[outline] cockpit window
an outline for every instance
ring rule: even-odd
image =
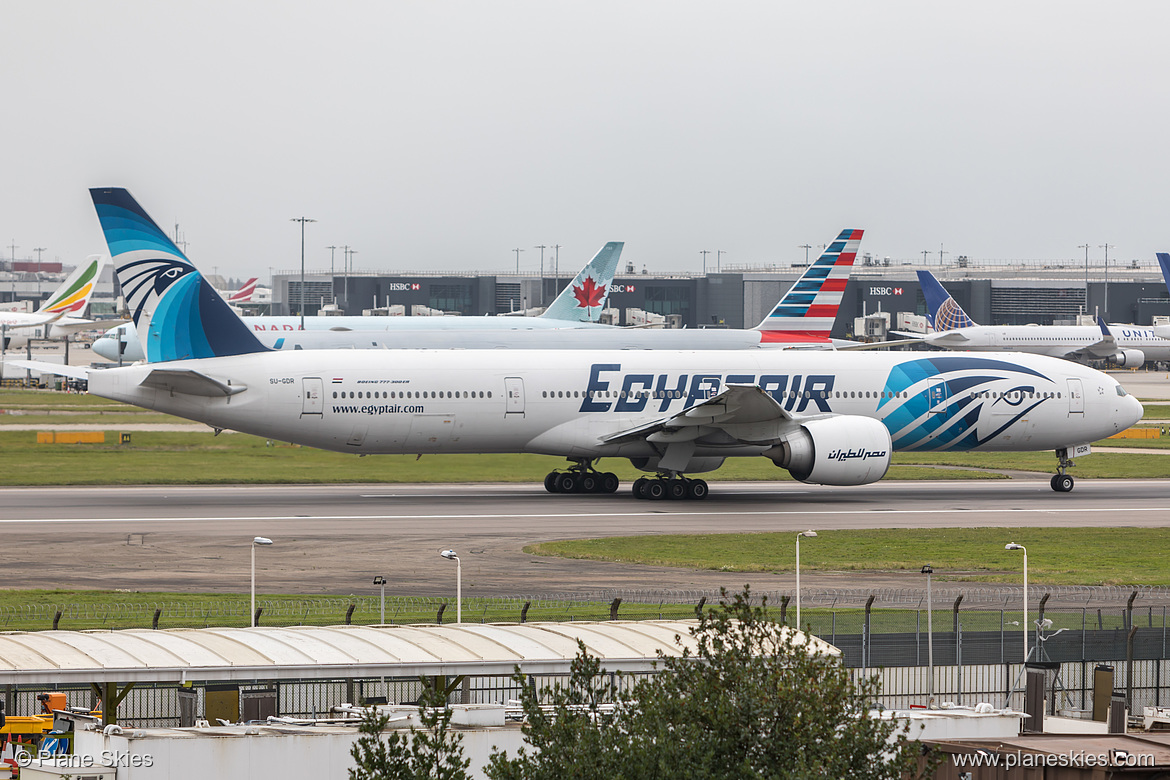
[[[1125,389],[1120,385],[1116,385],[1116,392],[1119,397],[1125,397],[1128,395]]]

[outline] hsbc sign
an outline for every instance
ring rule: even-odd
[[[626,292],[630,293],[635,292],[635,285],[631,285],[611,284],[610,289],[610,293],[624,293]]]
[[[386,288],[390,291],[417,291],[421,289],[420,283],[388,283]]]
[[[885,287],[871,286],[869,294],[871,296],[902,296],[905,288],[897,287]]]

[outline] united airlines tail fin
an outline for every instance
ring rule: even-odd
[[[830,336],[864,231],[859,229],[847,229],[842,231],[779,301],[776,306],[754,330],[762,331],[761,343],[769,343],[792,341],[830,341]]]
[[[268,351],[214,289],[124,188],[95,188],[90,191],[124,297],[130,311],[148,362],[225,356]]]
[[[37,310],[37,314],[83,316],[96,287],[96,283],[103,269],[109,262],[109,257],[93,255],[87,258]]]
[[[576,277],[569,286],[564,289],[541,316],[547,319],[564,320],[568,322],[596,322],[601,312],[605,307],[625,242],[607,242]]]
[[[930,322],[936,333],[976,326],[976,324],[930,272],[925,270],[921,270],[916,273],[927,304]]]
[[[1170,254],[1162,252],[1156,253],[1168,291],[1170,291]]]

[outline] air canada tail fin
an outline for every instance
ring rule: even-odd
[[[143,347],[147,363],[193,358],[217,357],[267,351],[222,298],[124,188],[96,188],[89,190],[116,269],[117,277]]]
[[[936,333],[976,326],[976,324],[930,272],[921,270],[916,273],[925,298],[931,323]]]
[[[754,330],[762,331],[761,341],[765,343],[792,341],[830,341],[830,336],[864,231],[859,229],[844,229],[787,292],[772,311]]]
[[[88,305],[102,271],[109,262],[109,257],[104,255],[98,256],[94,255],[87,258],[38,309],[38,313],[47,314],[83,316]]]
[[[607,242],[574,279],[570,285],[563,290],[541,316],[547,319],[564,320],[571,323],[584,322],[595,322],[605,306],[625,242]]]

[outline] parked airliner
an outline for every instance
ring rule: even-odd
[[[1119,367],[1140,367],[1144,362],[1170,360],[1170,341],[1159,336],[1153,328],[1130,325],[1079,325],[1075,326],[1021,325],[986,326],[976,324],[929,271],[917,271],[935,333],[929,334],[896,333],[903,337],[919,339],[929,345],[950,350],[993,352],[1023,352],[1080,361],[1103,361]]]
[[[89,257],[73,271],[51,296],[32,313],[8,311],[0,311],[0,327],[3,331],[4,349],[25,347],[29,339],[57,339],[100,326],[98,322],[77,316],[85,313],[101,272],[109,262],[109,257],[93,255]]]
[[[1071,491],[1074,480],[1064,472],[1072,457],[1089,452],[1088,443],[1127,428],[1142,417],[1142,405],[1109,376],[1084,366],[1032,354],[997,357],[783,350],[677,351],[552,351],[354,350],[272,351],[266,348],[124,189],[91,189],[129,306],[150,362],[87,373],[92,394],[229,429],[335,451],[361,454],[445,452],[531,452],[563,457],[576,464],[567,473],[552,472],[544,482],[550,491],[616,491],[617,477],[592,469],[599,457],[624,457],[657,477],[634,482],[636,497],[704,498],[708,484],[687,475],[718,469],[726,457],[765,456],[804,482],[829,485],[864,485],[884,477],[893,451],[1057,451],[1059,465],[1053,489]]]
[[[406,317],[323,316],[253,316],[245,320],[265,346],[275,348],[382,347],[386,337],[401,341],[403,332],[428,331],[452,331],[448,334],[433,334],[423,337],[421,347],[436,343],[442,346],[452,346],[466,336],[473,346],[494,347],[501,333],[575,328],[598,329],[603,327],[596,322],[608,299],[624,242],[607,242],[540,316],[532,317],[509,317],[416,316]],[[107,331],[93,343],[93,351],[111,361],[135,362],[145,358],[134,325],[128,323]],[[309,332],[333,334],[326,336],[302,336]],[[349,336],[343,334],[353,331],[362,331],[361,335]],[[477,337],[484,343],[475,345]]]

